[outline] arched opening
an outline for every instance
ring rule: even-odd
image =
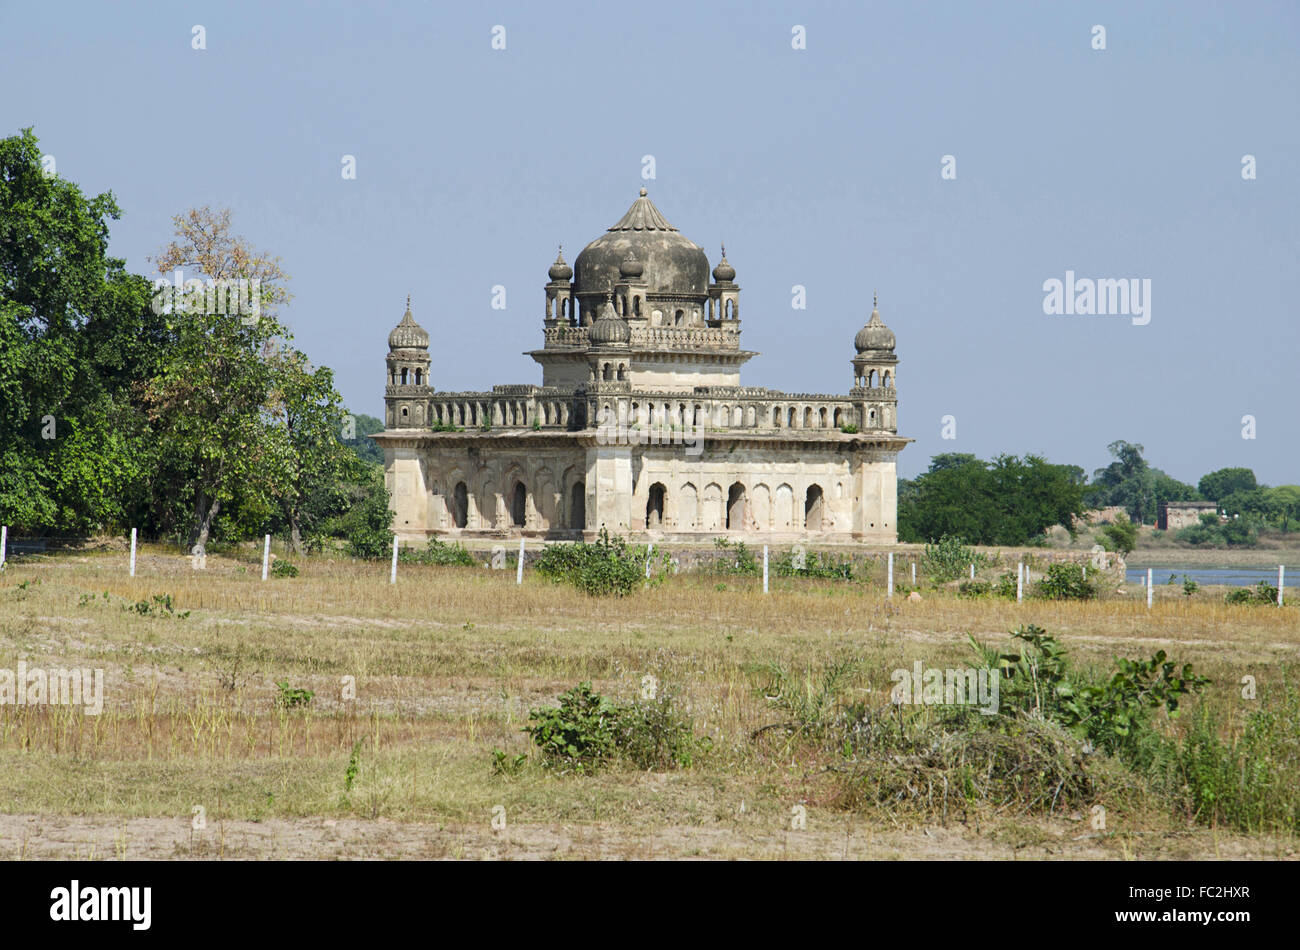
[[[650,486],[646,512],[646,527],[652,529],[659,528],[663,522],[666,487],[661,483],[656,482]]]
[[[401,416],[404,421],[408,418],[409,412],[407,407],[403,406],[401,410]]]
[[[452,515],[454,526],[458,528],[465,528],[467,524],[468,506],[468,496],[467,485],[463,480],[456,484],[453,492],[452,505]]]
[[[414,381],[416,386],[422,385],[423,381],[423,373],[422,369],[416,368],[414,376]]]
[[[808,428],[813,428],[813,411],[811,407],[805,407],[803,423],[803,427]]]
[[[778,406],[773,408],[772,415],[772,428],[782,428],[782,412],[781,407]]]
[[[517,482],[512,493],[511,510],[511,516],[513,524],[518,527],[524,527],[526,522],[526,507],[527,491],[525,485],[521,482]]]
[[[639,295],[634,295],[633,300],[633,316],[637,318],[641,317],[642,315],[641,299]]]
[[[893,388],[893,378],[891,372],[885,371],[883,378],[883,384],[885,388]]]
[[[735,302],[729,299],[726,303],[725,312],[725,318],[728,320],[735,320]]]
[[[402,367],[400,374],[400,381],[402,385],[406,385],[408,382],[408,368]]]
[[[824,407],[819,410],[819,426],[826,429],[828,420],[828,414],[827,409]]]
[[[577,530],[585,529],[585,488],[583,482],[577,482],[572,485],[569,510],[569,528]]]
[[[834,427],[841,427],[843,424],[843,416],[842,409],[838,408],[834,409],[833,422]]]
[[[787,411],[787,419],[786,424],[788,428],[794,428],[796,425],[796,410],[794,407],[790,407]]]
[[[812,531],[818,531],[822,529],[823,513],[823,491],[819,485],[811,485],[807,491],[805,505],[805,529]]]
[[[626,380],[626,364],[619,364],[617,371],[617,380],[622,381]]]
[[[681,326],[684,324],[685,312],[681,309],[675,310],[675,315],[674,326]]]
[[[604,381],[608,381],[612,380],[612,371],[609,363],[605,363],[603,366],[602,377]]]
[[[738,482],[731,486],[728,495],[726,518],[726,529],[731,530],[740,530],[744,527],[746,503],[746,495],[744,486]]]

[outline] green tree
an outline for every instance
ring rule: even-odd
[[[1116,551],[1126,556],[1133,551],[1136,546],[1138,535],[1138,528],[1126,517],[1121,516],[1114,522],[1103,527],[1100,532],[1103,542],[1109,550]]]
[[[148,282],[126,272],[123,261],[107,255],[109,223],[121,215],[111,192],[88,199],[75,184],[44,172],[38,139],[30,128],[0,141],[0,521],[21,532],[83,532],[132,520],[147,495],[148,474],[157,451],[132,383],[155,363],[170,341],[164,322],[150,311]]]
[[[1125,508],[1131,520],[1137,523],[1153,523],[1156,512],[1156,497],[1155,476],[1143,456],[1144,446],[1119,440],[1108,445],[1108,450],[1115,460],[1106,467],[1095,472],[1092,486],[1086,497],[1089,504],[1095,507],[1120,506]]]
[[[1039,537],[1050,527],[1059,523],[1073,533],[1075,518],[1081,516],[1083,489],[1069,466],[1051,464],[1038,456],[1001,456],[988,463],[969,455],[949,454],[935,457],[928,471],[911,482],[899,496],[899,539],[912,543],[933,542],[946,536],[975,544],[1023,545]]]
[[[1222,500],[1235,493],[1254,490],[1258,487],[1255,475],[1251,469],[1239,467],[1220,469],[1203,476],[1198,483],[1198,489],[1201,495],[1208,500],[1222,503]]]

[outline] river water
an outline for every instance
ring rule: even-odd
[[[1223,568],[1178,568],[1152,566],[1153,585],[1166,584],[1172,573],[1176,585],[1181,585],[1185,576],[1195,581],[1200,585],[1210,585],[1254,587],[1261,579],[1275,585],[1277,581],[1277,569]],[[1126,582],[1134,584],[1145,584],[1147,568],[1128,568],[1126,572]],[[1285,588],[1290,589],[1300,584],[1300,568],[1287,565],[1285,573]]]

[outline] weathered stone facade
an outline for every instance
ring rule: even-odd
[[[437,536],[592,538],[603,525],[613,533],[663,540],[699,540],[722,534],[746,539],[896,542],[896,456],[910,440],[898,436],[895,339],[875,308],[855,339],[854,384],[846,395],[796,394],[740,385],[740,367],[756,354],[740,349],[739,290],[724,251],[710,282],[707,255],[668,223],[643,191],[625,216],[579,254],[572,269],[560,254],[548,272],[542,348],[528,352],[542,367],[542,385],[497,385],[489,392],[437,392],[430,384],[429,338],[408,309],[389,339],[385,431],[372,437],[383,447],[396,533],[407,539]]]

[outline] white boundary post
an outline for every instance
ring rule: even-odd
[[[270,548],[270,541],[271,537],[268,533],[264,538],[264,550],[262,566],[262,571],[261,578],[265,582],[268,578]]]
[[[916,585],[916,564],[914,560],[911,564],[911,583],[914,588]]]
[[[517,585],[521,585],[522,581],[525,547],[525,540],[521,536],[517,564],[517,572],[516,581]]]
[[[1017,603],[1023,602],[1023,589],[1025,572],[1023,562],[1018,562],[1017,581]]]
[[[7,526],[0,526],[0,570],[3,570],[6,561],[7,539]]]
[[[647,553],[647,557],[645,569],[645,577],[648,581],[650,577],[651,569],[651,563],[653,552],[653,544],[652,542],[648,544]]]
[[[130,554],[129,569],[129,577],[135,577],[137,537],[137,528],[131,528]]]
[[[395,584],[396,580],[398,559],[399,543],[398,535],[394,534],[393,549],[390,572],[390,584]]]
[[[888,563],[887,580],[887,596],[892,598],[894,590],[893,552],[889,552],[887,558]]]
[[[764,545],[763,550],[763,593],[766,594],[769,592],[769,552],[768,545]]]
[[[1148,568],[1146,578],[1147,606],[1149,610],[1153,606],[1152,568]]]
[[[969,572],[970,576],[970,580],[975,580],[975,564],[971,563]]]
[[[1284,565],[1279,565],[1278,572],[1278,586],[1277,604],[1280,608],[1284,603]],[[3,555],[0,553],[0,564],[3,560]]]

